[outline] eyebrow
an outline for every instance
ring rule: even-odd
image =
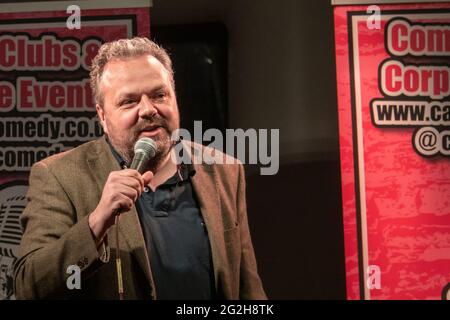
[[[117,98],[117,101],[119,101],[125,98],[133,97],[141,95],[143,93],[151,93],[156,92],[162,90],[167,90],[167,86],[163,84],[161,84],[156,86],[147,92],[146,90],[137,92],[129,91],[125,91],[120,93]]]

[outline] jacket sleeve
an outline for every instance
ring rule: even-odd
[[[254,250],[251,239],[247,216],[246,199],[246,186],[244,169],[242,164],[239,164],[239,172],[237,196],[237,205],[240,229],[242,251],[240,271],[240,299],[268,299],[263,288],[261,280],[258,274],[256,260]]]
[[[82,290],[69,290],[66,283],[68,278],[74,273],[67,270],[69,266],[78,266],[81,271],[81,283],[87,278],[105,262],[109,259],[109,252],[103,244],[99,254],[88,223],[88,215],[78,220],[75,208],[69,197],[55,175],[51,172],[45,163],[39,162],[33,166],[30,174],[29,187],[27,195],[28,203],[21,216],[21,224],[24,231],[19,252],[19,258],[14,267],[14,291],[17,299],[34,299],[69,298],[74,295],[80,295]]]

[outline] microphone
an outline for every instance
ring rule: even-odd
[[[156,142],[152,139],[148,137],[143,137],[136,142],[134,149],[135,154],[132,161],[130,168],[137,170],[140,174],[144,173],[144,172],[147,167],[150,160],[155,156],[157,151],[157,147]]]
[[[137,170],[140,174],[144,173],[144,172],[147,167],[150,160],[155,156],[157,151],[157,147],[156,142],[152,139],[148,137],[143,137],[136,142],[134,149],[135,154],[132,161],[130,168]],[[116,235],[115,239],[116,243],[116,264],[118,287],[119,300],[124,300],[124,291],[122,273],[122,267],[120,255],[119,232],[119,221],[121,210],[117,208],[115,217],[116,231]]]

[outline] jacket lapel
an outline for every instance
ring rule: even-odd
[[[195,161],[196,156],[199,152],[203,152],[201,145],[196,146],[194,142],[183,141],[185,148],[189,153],[190,158],[193,162],[196,173],[192,178],[192,182],[199,204],[202,216],[206,226],[210,243],[214,270],[215,284],[217,292],[223,293],[225,297],[230,296],[229,288],[225,282],[227,275],[228,269],[226,265],[227,261],[226,256],[220,201],[220,195],[216,177],[212,167],[203,163],[199,164]]]
[[[225,248],[222,244],[224,243],[220,211],[220,202],[216,184],[211,176],[214,173],[209,171],[206,166],[196,165],[195,167],[196,173],[192,178],[192,183],[198,199],[201,211],[208,233],[211,249],[213,264],[216,290],[219,292],[223,291],[224,285],[222,282],[225,270],[224,265]]]
[[[120,237],[124,240],[131,250],[131,252],[136,258],[141,268],[144,272],[152,288],[152,294],[154,298],[154,284],[151,272],[146,245],[145,242],[136,209],[133,207],[130,211],[120,216],[119,229]],[[95,142],[96,150],[89,155],[87,161],[92,173],[96,180],[101,194],[109,174],[113,171],[122,170],[112,154],[109,146],[104,137]],[[115,236],[115,226],[108,231],[108,237]]]

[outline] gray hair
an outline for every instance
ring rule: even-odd
[[[154,42],[144,37],[135,37],[131,39],[121,39],[103,44],[100,48],[92,63],[90,70],[90,84],[96,103],[103,107],[103,96],[99,87],[100,83],[106,64],[113,59],[123,59],[142,56],[143,55],[149,54],[156,58],[163,65],[170,75],[173,88],[175,88],[173,73],[172,62],[166,50]]]

